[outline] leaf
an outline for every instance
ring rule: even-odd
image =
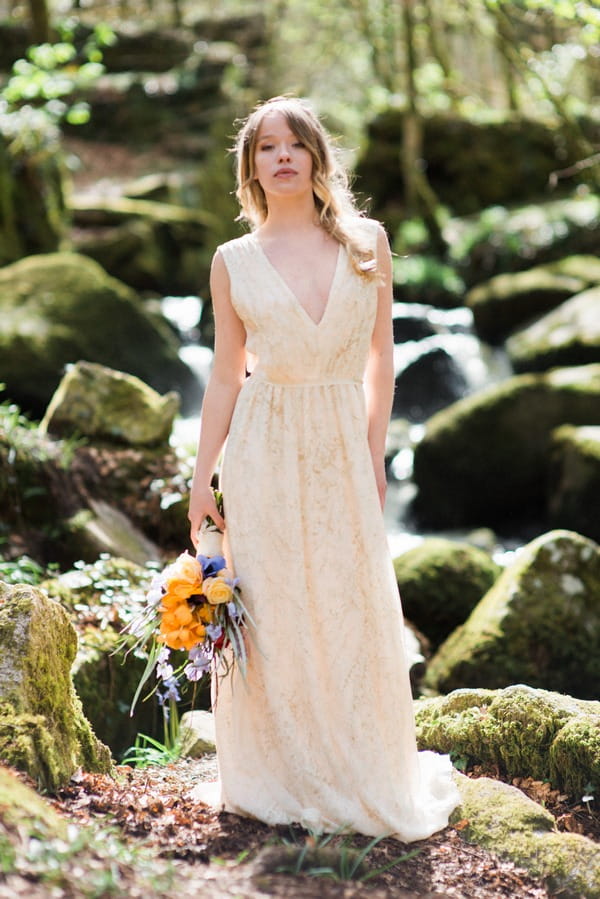
[[[143,688],[151,676],[156,666],[162,646],[155,642],[150,649],[147,663],[133,698],[130,710],[130,715],[133,715],[139,697]]]

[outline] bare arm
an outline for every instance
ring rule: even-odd
[[[378,233],[377,252],[378,270],[383,282],[378,288],[377,311],[365,377],[365,386],[368,420],[368,438],[377,484],[382,510],[385,500],[386,486],[385,465],[384,461],[386,436],[392,407],[394,386],[392,307],[392,273],[391,254],[386,234],[382,227]]]
[[[228,432],[236,400],[245,378],[245,329],[231,303],[229,276],[221,255],[217,250],[211,268],[210,285],[215,321],[215,340],[213,366],[202,404],[200,435],[192,484],[188,516],[192,543],[196,547],[198,530],[205,516],[210,516],[220,528],[224,528],[224,521],[217,511],[210,486],[213,473]]]

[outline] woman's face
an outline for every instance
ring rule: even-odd
[[[312,174],[313,166],[311,153],[291,130],[285,115],[281,112],[273,110],[264,116],[259,127],[255,146],[254,161],[255,176],[266,195],[295,196],[312,190]]]

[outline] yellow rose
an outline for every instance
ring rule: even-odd
[[[230,585],[222,577],[212,577],[205,580],[203,586],[203,592],[210,604],[215,605],[228,602],[232,599],[233,591]]]

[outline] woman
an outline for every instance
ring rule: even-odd
[[[216,712],[218,772],[217,799],[226,810],[258,818],[269,824],[299,822],[318,831],[345,826],[369,835],[390,833],[405,841],[420,839],[445,826],[458,798],[448,758],[416,751],[412,703],[404,648],[402,614],[381,513],[385,495],[384,445],[393,394],[391,256],[383,228],[358,214],[319,120],[297,99],[275,98],[255,109],[242,128],[237,143],[238,200],[254,231],[219,247],[214,257],[210,279],[216,326],[214,365],[203,403],[201,431],[189,512],[193,544],[203,518],[209,515],[225,530],[229,556],[256,627],[245,681],[237,673],[220,684]],[[221,475],[226,521],[219,515],[209,486],[227,436]]]

